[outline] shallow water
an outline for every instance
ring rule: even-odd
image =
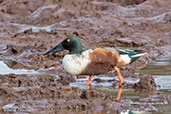
[[[135,90],[131,89],[124,89],[123,87],[123,93],[122,91],[121,99],[130,99],[133,101],[132,104],[133,105],[139,104],[143,105],[144,104],[151,104],[154,106],[155,114],[166,113],[170,113],[171,111],[170,107],[171,105],[166,102],[167,103],[163,103],[159,101],[155,101],[155,99],[156,95],[160,93],[163,94],[171,94],[171,57],[162,57],[155,62],[151,64],[150,64],[145,68],[139,71],[135,71],[138,73],[150,74],[154,75],[155,80],[157,85],[157,91],[154,93],[136,92]],[[117,77],[109,77],[101,76],[103,77],[94,76],[93,79],[99,78],[106,81],[101,83],[97,83],[94,81],[91,83],[93,87],[93,89],[103,93],[111,95],[115,98],[117,94],[118,88],[114,88],[112,87],[112,83],[109,81],[114,79],[118,80]],[[20,74],[35,75],[40,74],[38,71],[25,69],[23,68],[18,69],[16,68],[14,69],[7,67],[10,66],[4,63],[6,62],[0,61],[0,74],[8,74],[12,73],[16,74]],[[82,89],[88,89],[88,87],[83,84],[88,80],[88,77],[84,78],[76,79],[76,82],[70,84],[70,86],[78,87]],[[125,81],[128,83],[135,83],[139,81],[139,79],[126,78]],[[132,109],[134,110],[127,110],[121,113],[123,114],[127,114],[130,112],[128,111],[133,111],[137,109]],[[152,97],[153,102],[147,102],[148,97]],[[147,112],[148,112],[148,110],[144,110]]]
[[[155,75],[154,76],[154,78],[157,85],[157,92],[155,93],[164,93],[171,94],[171,56],[165,56],[163,57],[156,60],[156,61],[139,71],[136,71],[140,73]],[[158,113],[155,112],[155,114],[162,114],[160,113],[169,114],[171,111],[171,104],[166,103],[162,104],[158,103],[157,105],[157,103],[153,105],[158,109]]]
[[[158,75],[165,76],[163,75],[167,76],[165,75],[171,76],[171,56],[166,56],[158,59],[154,62],[150,64],[146,67],[142,69],[139,71],[136,72],[147,74],[155,75],[160,76]]]
[[[165,56],[163,57],[158,59],[154,62],[150,64],[146,67],[142,69],[139,71],[136,72],[138,73],[149,74],[154,76],[156,84],[158,85],[157,90],[164,90],[171,91],[171,56]]]
[[[153,104],[153,107],[154,105],[156,111],[151,113],[159,114],[162,113],[167,113],[169,114],[171,111],[171,109],[169,108],[171,105],[167,103],[163,103],[155,101],[155,95],[160,94],[158,93],[165,94],[171,94],[171,57],[166,56],[161,58],[160,58],[151,64],[141,70],[135,72],[138,73],[150,74],[154,76],[156,84],[157,84],[157,91],[154,93],[136,92],[135,90],[131,89],[123,89],[121,99],[130,99],[132,100],[134,105],[139,104]],[[111,83],[109,82],[101,83],[97,83],[93,82],[92,84],[94,89],[104,93],[112,95],[115,97],[116,97],[117,93],[117,88],[113,88]],[[79,87],[83,89],[87,89],[88,87],[83,84],[89,79],[87,78],[89,77],[82,79],[77,79],[77,81],[69,85]],[[136,80],[137,79],[132,80],[132,79],[127,78],[124,80],[128,83],[135,83],[139,81],[138,79]],[[150,97],[150,96],[154,97],[154,99],[152,98],[155,102],[146,102],[146,100],[140,100],[142,99]],[[105,78],[105,76],[103,77],[99,77],[101,78],[99,79],[111,80],[118,77],[109,78]],[[127,114],[130,112],[128,111],[122,113]],[[94,78],[99,78],[95,76]]]

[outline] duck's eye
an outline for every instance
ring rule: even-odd
[[[70,41],[70,39],[65,40],[69,43]]]

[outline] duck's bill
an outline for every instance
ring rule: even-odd
[[[43,53],[43,55],[51,55],[64,50],[64,49],[61,43],[51,49]]]

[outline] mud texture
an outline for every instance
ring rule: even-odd
[[[42,53],[60,42],[67,37],[73,35],[79,37],[82,43],[83,47],[98,46],[103,46],[129,48],[146,51],[149,53],[146,56],[142,57],[132,64],[121,68],[122,75],[126,78],[139,78],[140,82],[133,84],[129,84],[124,81],[123,87],[126,88],[130,87],[136,90],[144,90],[150,93],[155,91],[156,85],[152,77],[144,75],[135,75],[134,72],[137,69],[141,69],[161,56],[171,55],[171,0],[0,0],[0,60],[5,62],[10,68],[15,69],[25,68],[26,69],[33,69],[46,75],[45,77],[39,76],[35,76],[29,77],[25,75],[16,75],[12,74],[0,76],[0,108],[2,113],[9,110],[1,109],[8,104],[13,103],[12,107],[20,110],[21,111],[36,113],[42,110],[42,113],[49,113],[53,112],[64,113],[98,113],[102,112],[107,113],[119,113],[124,110],[131,109],[137,109],[144,110],[148,107],[149,110],[156,110],[149,104],[144,106],[138,105],[131,105],[132,101],[128,99],[124,99],[119,102],[114,101],[114,97],[92,90],[82,90],[78,88],[74,88],[69,86],[70,83],[75,81],[75,76],[66,73],[62,67],[61,62],[62,57],[68,52],[66,51],[50,56],[43,56]],[[170,104],[170,95],[159,95],[157,98],[164,102],[166,101]],[[110,73],[102,74],[110,77],[117,76],[117,74],[112,72],[108,72]],[[114,87],[118,87],[118,81],[115,79],[111,81]],[[103,82],[104,80],[96,79],[91,82]],[[54,77],[49,77],[49,75],[56,76]]]
[[[153,77],[148,75],[143,75],[145,76],[140,76],[140,80],[137,84],[136,82],[133,87],[136,89],[140,90],[151,91],[155,91],[156,89],[156,85],[155,81]]]
[[[57,82],[54,78],[50,77],[29,77],[25,75],[21,75],[15,76],[17,75],[6,75],[0,76],[0,99],[2,103],[1,103],[0,107],[4,106],[4,105],[12,103],[14,104],[13,109],[17,109],[19,111],[29,112],[38,113],[46,111],[49,113],[51,112],[55,113],[61,110],[68,110],[68,114],[69,114],[70,111],[76,112],[81,110],[82,111],[90,111],[89,113],[94,110],[98,112],[104,110],[101,108],[105,108],[106,111],[111,111],[111,113],[118,112],[119,112],[124,109],[128,109],[130,104],[125,101],[122,101],[119,103],[118,104],[112,96],[97,92],[98,91],[88,90],[82,90],[76,87],[74,87],[64,86],[61,82]],[[3,112],[7,111],[7,110],[12,107],[4,108],[0,110]],[[115,107],[118,106],[118,108],[112,108]],[[122,106],[120,103],[123,103]]]

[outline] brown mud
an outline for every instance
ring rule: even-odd
[[[44,113],[81,113],[121,113],[123,110],[134,109],[149,111],[155,111],[155,108],[150,104],[131,105],[134,103],[129,99],[122,99],[118,102],[114,101],[114,96],[107,95],[101,92],[94,90],[85,90],[75,87],[70,87],[69,84],[75,81],[75,76],[72,76],[64,71],[61,64],[61,59],[67,51],[51,56],[43,56],[42,53],[59,43],[65,38],[72,35],[79,37],[84,47],[97,46],[104,46],[130,48],[143,50],[148,52],[147,56],[142,57],[132,64],[121,68],[121,72],[125,78],[131,77],[132,79],[137,78],[141,81],[131,84],[124,81],[123,88],[132,88],[138,91],[145,91],[150,93],[154,93],[156,89],[156,85],[152,76],[141,74],[135,74],[134,70],[143,68],[148,64],[163,56],[171,56],[171,0],[85,0],[35,0],[0,0],[0,60],[5,62],[7,66],[13,69],[19,69],[23,68],[28,69],[33,69],[48,76],[33,76],[10,74],[0,76],[0,109],[2,113],[8,112],[12,111],[4,107],[10,104],[8,107],[20,111],[36,113],[41,111]],[[171,96],[168,94],[159,94],[155,97],[158,101],[171,103]],[[110,72],[99,76],[104,76],[112,77],[117,76],[115,72]],[[111,82],[114,88],[118,88],[118,80],[114,79]],[[106,81],[105,80],[95,79],[91,82],[101,83]],[[147,103],[148,102],[155,98],[148,97]],[[77,78],[85,76],[78,76]]]

